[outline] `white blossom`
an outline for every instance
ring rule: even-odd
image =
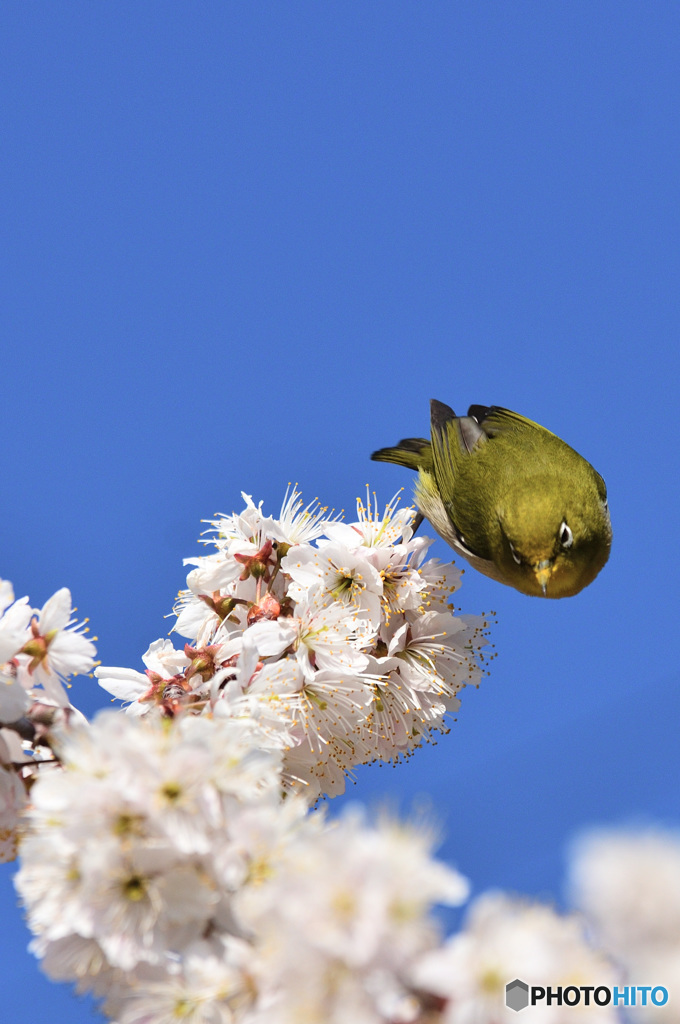
[[[29,638],[29,624],[33,611],[28,602],[28,598],[24,597],[15,601],[12,585],[9,581],[0,580],[0,664],[7,662],[17,654]]]
[[[278,542],[294,545],[309,544],[314,540],[322,536],[328,524],[336,520],[331,516],[327,516],[328,508],[320,506],[317,498],[305,506],[296,484],[291,491],[289,484],[279,515],[278,519],[266,518],[262,524],[263,529]]]
[[[40,610],[33,612],[30,621],[30,635],[14,658],[19,680],[27,690],[40,685],[48,699],[64,707],[69,703],[62,683],[72,674],[89,672],[94,667],[96,650],[92,641],[83,635],[87,630],[86,622],[78,623],[72,616],[72,604],[70,590],[61,587],[44,605]]]
[[[126,668],[106,666],[98,666],[94,671],[100,686],[117,698],[130,703],[127,709],[130,714],[146,714],[153,705],[162,701],[165,687],[175,675],[188,667],[190,660],[184,652],[176,650],[170,640],[158,639],[152,643],[141,659],[147,667],[145,673]]]
[[[381,514],[375,493],[372,502],[367,490],[367,497],[365,505],[361,499],[357,499],[357,519],[354,523],[335,522],[328,524],[325,531],[330,540],[340,542],[351,548],[362,546],[370,548],[388,546],[396,543],[401,539],[406,543],[412,538],[411,524],[414,515],[413,510],[408,507],[397,509],[401,491],[386,505],[385,511]]]
[[[292,548],[282,562],[282,569],[292,578],[289,593],[294,601],[304,601],[306,594],[313,589],[318,593],[322,601],[349,606],[354,612],[361,612],[367,617],[375,630],[379,628],[383,581],[380,574],[361,550],[351,550],[340,544],[329,542],[318,548],[299,546]]]

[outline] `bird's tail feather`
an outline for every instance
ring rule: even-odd
[[[371,460],[394,463],[415,470],[432,468],[432,450],[430,440],[419,438],[402,439],[396,446],[381,449],[372,453]]]

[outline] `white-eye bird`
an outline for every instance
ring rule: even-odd
[[[409,438],[371,454],[374,460],[396,463],[418,471],[415,493],[417,508],[447,543],[481,573],[531,596],[554,598],[572,596],[592,582],[609,558],[612,534],[605,482],[590,464],[556,435],[525,417],[500,407],[470,406],[467,416],[457,416],[449,406],[435,400],[431,401],[431,439]]]

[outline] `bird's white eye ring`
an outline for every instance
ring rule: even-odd
[[[573,542],[573,534],[569,526],[563,521],[560,528],[559,537],[560,542],[563,548],[570,548]]]
[[[517,554],[514,547],[510,541],[508,541],[511,553],[514,560],[517,564],[521,564],[522,560]]]

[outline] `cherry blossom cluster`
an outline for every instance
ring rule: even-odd
[[[344,523],[293,490],[274,519],[246,497],[243,512],[211,520],[207,541],[215,550],[196,558],[175,607],[175,632],[189,642],[176,648],[168,638],[154,642],[144,656],[146,671],[97,667],[100,685],[126,704],[126,713],[104,711],[90,724],[68,703],[68,677],[94,669],[96,653],[63,588],[38,610],[0,581],[0,860],[21,856],[16,880],[37,954],[49,976],[95,995],[115,1024],[392,1024],[495,1024],[505,1017],[505,984],[515,978],[554,986],[611,986],[655,978],[672,988],[680,959],[680,839],[663,833],[594,835],[578,845],[571,884],[581,915],[559,913],[549,905],[499,893],[485,893],[472,903],[461,931],[443,941],[434,907],[461,905],[469,886],[458,872],[433,858],[433,830],[423,821],[403,825],[388,817],[371,824],[355,809],[334,820],[311,807],[320,796],[339,793],[354,766],[376,760],[395,761],[441,731],[462,687],[481,678],[486,621],[456,614],[448,602],[459,584],[459,570],[426,557],[430,540],[412,535],[413,510],[359,503],[357,521]],[[613,1006],[574,1007],[554,1004],[531,1009],[536,1024],[569,1024],[580,1019],[608,1024],[621,1020]],[[671,1007],[639,1011],[635,1019],[673,1022]]]
[[[0,862],[12,860],[16,855],[19,815],[26,803],[26,793],[37,763],[53,756],[49,744],[50,729],[57,722],[81,715],[70,706],[65,686],[69,676],[90,671],[95,663],[95,646],[85,635],[87,627],[85,622],[79,623],[74,619],[70,591],[64,587],[51,597],[40,610],[30,606],[27,596],[16,600],[11,583],[0,579]]]
[[[346,775],[358,765],[378,760],[392,761],[410,753],[435,733],[447,730],[446,715],[459,707],[458,693],[466,684],[479,682],[488,623],[480,617],[455,615],[448,602],[461,581],[459,569],[425,557],[432,540],[412,535],[413,510],[390,503],[382,513],[375,504],[358,502],[357,522],[340,522],[315,502],[305,507],[295,488],[286,498],[278,518],[269,517],[245,495],[246,508],[239,514],[220,516],[210,523],[207,542],[216,548],[210,554],[185,560],[193,567],[177,603],[174,631],[191,642],[176,649],[170,640],[156,640],[143,657],[147,672],[102,666],[95,671],[103,688],[127,702],[128,713],[172,715],[187,710],[219,717],[255,716],[260,722],[266,747],[283,751],[283,777],[290,788],[305,790],[309,801],[343,792]]]

